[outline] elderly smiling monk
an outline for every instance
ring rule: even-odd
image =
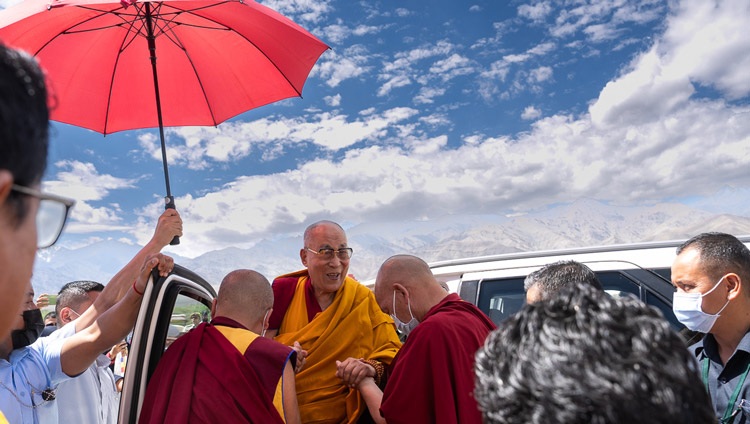
[[[276,278],[273,284],[275,302],[269,325],[268,335],[289,346],[296,345],[304,365],[297,375],[296,383],[301,420],[305,423],[356,423],[367,409],[358,390],[353,387],[365,377],[372,377],[380,384],[385,367],[390,364],[401,345],[392,319],[381,311],[372,292],[347,275],[351,256],[353,251],[348,245],[344,230],[336,222],[320,221],[309,226],[304,233],[304,245],[300,251],[300,258],[306,269]],[[336,375],[339,364],[344,364],[347,370],[346,376],[340,378]]]

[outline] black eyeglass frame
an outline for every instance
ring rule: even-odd
[[[63,204],[65,207],[64,217],[61,225],[55,237],[50,243],[43,245],[38,244],[37,248],[42,249],[54,245],[61,235],[69,216],[70,210],[75,203],[75,200],[52,194],[42,192],[38,190],[16,184],[12,184],[11,189],[21,194],[33,197],[40,199],[40,201],[45,200],[51,201]]]

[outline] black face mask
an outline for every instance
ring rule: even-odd
[[[28,346],[35,342],[39,337],[44,328],[44,321],[40,310],[38,309],[29,310],[23,311],[24,329],[22,330],[13,330],[11,333],[13,348],[13,350]]]

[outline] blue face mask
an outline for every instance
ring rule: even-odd
[[[410,308],[410,301],[408,301],[407,305],[411,318],[411,320],[407,323],[402,322],[396,315],[395,301],[396,297],[396,293],[394,290],[393,297],[393,313],[390,315],[393,319],[396,325],[398,331],[406,337],[419,323],[413,315]]]
[[[702,299],[717,288],[725,276],[722,276],[712,289],[703,294],[697,293],[689,293],[675,292],[673,300],[673,311],[677,319],[690,330],[708,334],[712,328],[721,313],[729,303],[729,298],[721,309],[715,314],[709,314],[702,311]]]

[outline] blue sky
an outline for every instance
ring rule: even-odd
[[[300,98],[289,99],[242,114],[216,127],[174,127],[166,130],[172,190],[186,229],[182,244],[169,250],[190,257],[229,246],[248,247],[261,239],[300,233],[307,224],[324,217],[350,225],[368,221],[427,221],[449,214],[519,214],[586,197],[617,205],[642,205],[676,201],[720,213],[750,215],[750,73],[750,4],[745,0],[707,1],[606,0],[546,1],[305,1],[277,0],[260,2],[293,19],[330,46],[313,69]],[[164,185],[157,129],[127,131],[106,136],[55,122],[45,189],[78,200],[60,245],[73,248],[108,239],[145,243],[163,206]]]

